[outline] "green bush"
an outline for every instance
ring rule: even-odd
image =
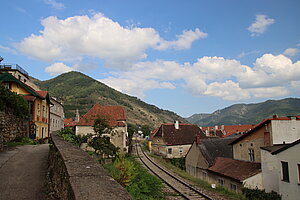
[[[166,161],[169,162],[173,165],[181,169],[181,170],[185,170],[185,158],[174,158],[168,159],[170,158],[165,158]]]
[[[67,128],[62,129],[59,131],[58,131],[57,135],[61,136],[63,139],[75,145],[75,146],[79,146],[83,143],[86,143],[88,138],[88,136],[84,136],[76,135],[74,133],[71,129],[67,127]]]
[[[0,81],[0,110],[10,109],[15,115],[22,118],[26,118],[29,117],[29,107],[27,102],[23,98],[23,97],[5,88]]]
[[[7,142],[5,144],[10,147],[18,146],[23,145],[36,145],[37,143],[36,141],[27,137],[16,137],[13,141]]]
[[[165,199],[162,190],[163,186],[160,179],[152,175],[144,168],[132,157],[126,157],[122,162],[118,161],[118,159],[112,164],[103,165],[117,181],[123,180],[120,184],[126,185],[125,186],[126,189],[135,200],[144,200],[144,199],[148,200]],[[123,167],[128,169],[122,169]],[[123,184],[125,179],[125,184]]]
[[[253,200],[281,200],[281,196],[277,193],[273,191],[269,193],[265,192],[265,190],[254,189],[242,188],[242,191],[243,193],[246,197],[246,199]]]

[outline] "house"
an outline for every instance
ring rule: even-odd
[[[197,136],[201,139],[207,138],[198,126],[193,124],[181,124],[177,121],[173,124],[162,124],[156,131],[152,133],[151,137],[151,152],[158,155],[161,155],[167,158],[178,158],[185,157],[189,149]]]
[[[255,125],[223,125],[219,126],[215,125],[217,126],[203,127],[201,127],[202,131],[207,135],[205,136],[214,136],[223,137],[227,137],[231,135],[241,135],[249,131],[255,127]]]
[[[127,139],[128,135],[127,130],[126,116],[125,109],[121,106],[102,106],[99,104],[95,104],[86,114],[82,116],[77,124],[76,123],[75,129],[75,133],[76,135],[80,135],[95,134],[94,129],[93,131],[94,120],[98,118],[99,117],[104,117],[108,122],[109,126],[113,127],[113,133],[115,134],[110,135],[110,137],[111,143],[120,148],[120,150],[124,152],[128,152],[128,144]]]
[[[262,122],[248,132],[244,134],[232,142],[231,143],[233,146],[233,158],[235,159],[253,162],[261,162],[261,152],[259,148],[267,146],[272,146],[277,144],[290,143],[295,141],[300,138],[300,116],[280,117],[274,114],[273,118],[264,119]]]
[[[237,160],[231,159],[233,158],[218,157],[215,161],[214,165],[208,168],[208,173],[206,181],[212,184],[223,187],[236,192],[241,192],[241,188],[244,187],[255,189],[255,188],[262,189],[261,167],[261,163],[256,163],[244,161]]]
[[[63,128],[64,128],[64,108],[62,102],[58,101],[56,98],[52,97],[51,98],[52,107],[51,105],[50,109],[50,133],[54,132],[52,131],[57,131]]]
[[[27,72],[17,65],[14,69],[12,65],[0,65],[0,82],[8,89],[20,95],[28,102],[30,111],[30,118],[28,123],[30,124],[29,137],[38,139],[42,138],[46,138],[49,136],[50,124],[50,107],[51,103],[49,93],[46,91],[42,91],[33,89],[30,85],[35,85],[29,81]],[[17,76],[18,78],[14,77]]]
[[[234,139],[232,138],[206,138],[208,139],[199,140],[195,140],[193,143],[186,156],[185,162],[186,168],[187,173],[191,174],[191,175],[206,181],[207,177],[207,169],[213,165],[217,157],[223,157],[232,158],[233,156],[232,150],[232,146],[228,144]]]
[[[64,121],[64,127],[68,127],[74,129],[76,125],[79,121],[80,119],[79,111],[80,110],[76,109],[76,114],[75,118],[65,118]]]
[[[282,195],[282,200],[288,200],[299,199],[300,195],[300,158],[299,154],[300,150],[300,139],[288,144],[287,143],[283,144],[275,145],[261,148],[262,166],[262,181],[264,189],[268,192],[274,191]]]

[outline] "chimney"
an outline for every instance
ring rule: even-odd
[[[277,119],[278,117],[279,116],[275,114],[274,116],[273,114],[273,119]]]
[[[221,125],[221,130],[224,131],[224,125]]]
[[[196,135],[196,143],[197,145],[200,144],[200,135]]]
[[[179,122],[180,121],[176,120],[174,125],[175,127],[175,129],[179,129]]]
[[[80,118],[79,112],[77,108],[76,110],[76,114],[75,121],[78,122],[79,122]]]

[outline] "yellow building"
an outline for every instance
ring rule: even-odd
[[[30,122],[30,129],[29,133],[30,137],[38,139],[43,138],[49,137],[50,111],[50,104],[51,104],[49,95],[47,91],[39,91],[34,89],[30,86],[30,82],[28,76],[28,74],[24,73],[25,71],[20,70],[21,68],[14,69],[6,66],[5,68],[3,67],[0,68],[0,81],[2,85],[14,92],[23,96],[24,99],[29,103],[30,115],[29,124]]]

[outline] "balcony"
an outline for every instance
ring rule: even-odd
[[[29,75],[26,70],[25,70],[17,64],[0,64],[0,70],[4,69],[5,70],[9,70],[14,69],[12,70],[17,70],[23,74],[27,76],[29,76]]]

